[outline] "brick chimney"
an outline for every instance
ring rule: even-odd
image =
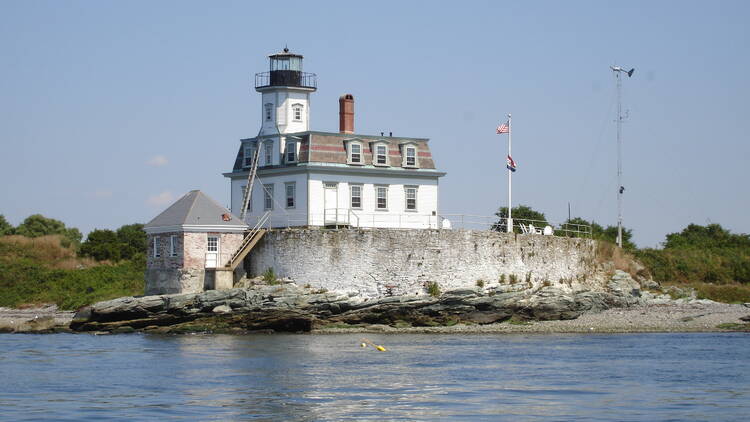
[[[340,133],[354,134],[354,100],[353,95],[349,94],[345,94],[339,98],[340,112]]]

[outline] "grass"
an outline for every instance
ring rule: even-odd
[[[272,267],[268,267],[266,271],[263,273],[262,277],[264,281],[270,285],[274,285],[279,284],[278,278],[277,277]]]
[[[53,303],[62,309],[73,310],[95,302],[119,297],[143,294],[145,262],[142,258],[135,261],[124,261],[117,264],[96,264],[91,260],[77,258],[72,248],[62,246],[60,236],[47,236],[36,238],[25,238],[21,236],[0,236],[0,306],[17,307]]]
[[[427,293],[431,296],[435,297],[439,297],[441,295],[441,291],[439,286],[437,282],[429,282],[427,285]]]
[[[485,281],[481,279],[480,279],[476,281],[476,286],[480,288],[483,288],[485,285]]]

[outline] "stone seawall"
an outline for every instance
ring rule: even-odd
[[[556,287],[564,291],[588,289],[597,290],[602,284],[604,274],[598,274],[596,268],[596,242],[589,239],[575,239],[550,236],[513,234],[485,231],[443,230],[299,230],[270,231],[250,254],[250,274],[259,275],[271,267],[277,276],[291,278],[298,284],[342,292],[355,293],[364,298],[424,293],[427,283],[436,282],[443,291],[477,286],[480,279],[484,285],[524,283],[524,288]]]

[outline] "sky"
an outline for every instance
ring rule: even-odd
[[[240,139],[255,136],[260,128],[261,100],[252,87],[254,73],[268,71],[268,55],[287,47],[305,56],[305,71],[318,74],[318,90],[311,98],[311,130],[338,132],[338,96],[351,92],[356,98],[356,133],[428,138],[438,169],[448,173],[440,181],[440,213],[490,216],[507,202],[507,135],[495,135],[495,128],[513,114],[513,157],[519,167],[513,178],[513,205],[523,204],[545,213],[550,222],[564,222],[569,213],[605,225],[616,225],[616,90],[611,64],[637,69],[632,78],[623,79],[622,104],[628,115],[622,129],[624,202],[623,220],[639,247],[654,247],[689,224],[719,223],[734,232],[750,233],[747,115],[750,95],[750,1],[698,2],[694,1],[372,2],[0,1],[0,211],[13,225],[38,212],[84,231],[148,221],[189,190],[200,189],[223,204],[229,203],[229,181],[220,174],[231,170]]]

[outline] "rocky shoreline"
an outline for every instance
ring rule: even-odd
[[[697,299],[681,292],[682,298],[674,299],[677,294],[644,290],[627,273],[617,272],[601,291],[568,291],[550,286],[533,289],[523,283],[505,284],[447,291],[437,297],[425,295],[395,296],[366,300],[355,295],[317,290],[290,282],[275,284],[255,284],[247,287],[199,293],[120,298],[95,304],[75,312],[58,312],[54,307],[20,310],[0,309],[0,332],[54,332],[67,331],[97,333],[196,333],[306,332],[319,333],[373,332],[476,333],[554,333],[712,331],[749,329],[750,309],[742,305],[732,305]]]

